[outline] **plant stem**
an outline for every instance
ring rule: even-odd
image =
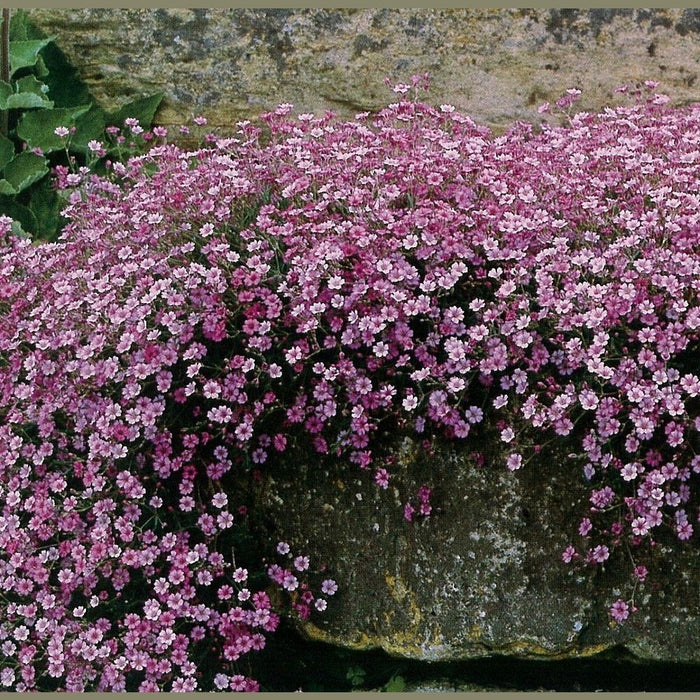
[[[0,51],[1,77],[2,81],[9,83],[10,79],[9,50],[10,8],[3,8],[2,13],[2,34],[0,40]],[[9,128],[9,114],[8,110],[3,110],[0,114],[0,132],[3,136],[7,136]]]

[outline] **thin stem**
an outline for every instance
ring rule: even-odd
[[[2,34],[0,40],[0,61],[1,77],[2,81],[9,83],[10,79],[9,50],[10,8],[3,8],[2,13]],[[0,112],[0,132],[3,136],[7,136],[9,128],[9,113],[7,109]]]

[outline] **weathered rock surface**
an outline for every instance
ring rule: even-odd
[[[330,108],[345,116],[382,106],[392,99],[383,79],[406,80],[411,74],[428,72],[433,80],[428,102],[451,103],[485,124],[501,128],[516,119],[538,121],[537,107],[545,100],[555,100],[572,85],[583,90],[581,109],[596,109],[611,101],[614,88],[627,81],[659,80],[676,102],[696,101],[700,55],[697,50],[700,9],[245,9],[31,9],[31,18],[46,34],[57,34],[59,43],[105,107],[113,108],[135,96],[164,90],[167,98],[157,118],[161,124],[179,124],[197,114],[205,114],[214,125],[229,126],[239,119],[253,117],[283,102],[292,102],[298,111],[320,111]]]
[[[301,626],[307,637],[357,649],[381,648],[393,655],[431,661],[458,660],[501,654],[524,658],[556,659],[584,657],[621,645],[638,659],[700,663],[700,552],[697,547],[667,543],[676,550],[673,557],[661,557],[649,568],[662,589],[654,593],[648,584],[637,590],[636,599],[642,609],[623,625],[611,625],[607,610],[617,593],[630,594],[630,569],[624,553],[611,558],[604,572],[572,572],[559,556],[574,535],[578,521],[587,512],[589,491],[580,470],[562,450],[550,449],[518,472],[507,472],[498,454],[487,450],[481,467],[467,448],[447,444],[431,457],[408,439],[398,447],[397,475],[386,492],[372,485],[371,475],[352,466],[323,468],[315,457],[294,465],[286,476],[279,474],[265,487],[262,508],[274,536],[287,540],[317,563],[327,561],[342,589],[327,611]],[[401,506],[424,482],[435,486],[433,501],[438,511],[421,522],[406,523]]]

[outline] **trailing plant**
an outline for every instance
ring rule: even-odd
[[[235,527],[246,528],[242,479],[278,462],[293,470],[295,449],[303,445],[372,471],[379,489],[395,478],[381,429],[437,440],[479,441],[482,424],[496,427],[506,453],[502,469],[529,468],[541,445],[554,438],[571,444],[571,464],[590,485],[590,501],[572,512],[572,542],[563,560],[594,571],[620,551],[631,561],[628,589],[606,601],[611,622],[621,623],[636,610],[638,593],[647,585],[646,552],[664,532],[680,547],[697,537],[700,411],[698,182],[700,106],[672,109],[649,83],[632,103],[593,114],[571,112],[578,94],[572,90],[556,106],[565,113],[565,124],[517,125],[498,138],[449,105],[436,108],[405,97],[421,85],[396,85],[399,100],[376,115],[361,114],[351,121],[303,113],[295,118],[288,104],[263,117],[265,128],[241,121],[235,134],[193,152],[163,143],[104,174],[57,170],[57,185],[68,196],[68,225],[56,243],[39,245],[10,235],[11,221],[4,219],[0,268],[0,597],[2,601],[0,683],[12,689],[130,690],[254,689],[240,667],[241,656],[261,647],[281,611],[265,589],[269,580],[288,595],[288,607],[303,619],[323,613],[339,585],[284,541],[260,554],[257,573],[236,561]],[[432,516],[428,483],[404,507],[406,520]]]
[[[15,231],[46,239],[54,239],[60,231],[63,221],[59,213],[66,203],[51,185],[50,171],[58,165],[68,166],[75,171],[84,167],[101,171],[106,160],[123,160],[146,149],[142,134],[131,134],[128,141],[114,130],[128,118],[137,119],[142,129],[148,129],[163,96],[159,94],[129,102],[115,112],[108,112],[95,103],[87,87],[55,42],[56,37],[45,37],[32,25],[24,11],[18,10],[12,14],[9,32],[3,34],[3,54],[8,58],[0,85],[0,111],[4,126],[0,138],[0,212],[13,218]],[[3,15],[6,27],[10,15],[8,9]],[[90,144],[103,144],[103,148],[92,150]]]

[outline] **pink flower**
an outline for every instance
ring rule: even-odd
[[[309,556],[299,556],[294,559],[293,563],[295,568],[299,571],[306,571],[309,567]]]
[[[635,535],[642,536],[646,534],[649,530],[649,525],[646,518],[641,516],[634,519],[631,524],[632,531]]]
[[[391,474],[384,468],[379,468],[375,473],[374,480],[381,488],[386,489],[388,488],[389,480],[391,478]]]
[[[682,522],[676,525],[676,532],[678,539],[682,540],[686,540],[690,539],[694,532],[693,527],[689,522]]]
[[[157,142],[167,131],[145,131],[135,118],[107,131],[112,144],[148,141],[154,149],[99,176],[87,168],[56,167],[56,185],[65,192],[67,227],[55,244],[31,243],[11,235],[11,219],[0,217],[0,471],[4,476],[0,528],[0,561],[7,561],[3,652],[11,660],[13,691],[39,688],[124,690],[133,670],[145,676],[139,690],[187,690],[198,676],[193,661],[216,645],[222,668],[212,668],[212,687],[250,691],[255,682],[227,670],[280,624],[253,575],[238,568],[222,531],[246,525],[246,509],[224,485],[232,473],[249,473],[255,483],[306,446],[367,471],[381,488],[388,488],[393,453],[383,451],[384,430],[410,435],[429,463],[441,440],[488,439],[493,430],[507,446],[505,468],[514,471],[533,459],[552,438],[562,443],[589,481],[590,517],[577,524],[580,536],[602,538],[583,549],[586,565],[604,564],[628,534],[634,549],[653,528],[669,528],[681,540],[692,539],[695,520],[699,381],[688,361],[700,335],[694,228],[698,207],[696,113],[663,106],[652,85],[642,86],[640,101],[597,114],[572,112],[580,91],[572,88],[554,105],[567,113],[564,122],[533,130],[520,123],[497,137],[451,106],[437,110],[416,100],[421,77],[397,85],[399,100],[386,109],[345,122],[330,115],[293,117],[289,104],[263,116],[264,135],[251,122],[239,122],[235,138],[205,137],[206,147],[190,152]],[[323,607],[304,578],[309,561],[280,542],[278,552],[294,564],[260,564],[302,618]],[[431,489],[423,485],[402,510],[410,521],[432,514]],[[114,595],[136,590],[144,593],[134,612],[112,621]],[[29,644],[44,640],[43,652],[12,665]],[[617,600],[610,615],[617,621],[635,610]],[[390,478],[400,492],[410,486],[399,468]],[[571,545],[560,556],[568,564],[583,558]],[[103,155],[103,144],[90,142],[90,162]],[[638,582],[652,575],[631,564]],[[61,619],[69,628],[53,635]]]
[[[648,574],[648,571],[646,567],[642,565],[637,565],[634,570],[634,574],[636,578],[643,582],[646,578]]]
[[[228,503],[228,496],[222,492],[217,492],[212,498],[212,504],[217,508],[221,508],[225,507]]]
[[[338,587],[335,581],[331,579],[327,579],[322,582],[321,589],[323,593],[330,596],[334,595],[338,588]]]
[[[597,545],[596,547],[589,551],[589,557],[592,562],[598,563],[602,563],[609,558],[609,548],[605,545]]]
[[[567,547],[562,554],[562,561],[566,563],[570,563],[574,558],[578,557],[576,550],[571,546],[567,546]]]
[[[282,586],[285,590],[292,591],[296,590],[299,584],[298,580],[292,573],[288,573],[283,576],[282,582]]]
[[[87,145],[89,151],[94,154],[99,155],[104,155],[106,152],[102,143],[96,140],[90,140]]]
[[[508,469],[511,471],[515,471],[521,468],[522,464],[522,455],[517,453],[513,453],[508,456],[506,464]]]
[[[629,605],[624,601],[619,599],[610,607],[609,612],[610,616],[617,622],[621,622],[625,620],[629,617],[630,612]]]

